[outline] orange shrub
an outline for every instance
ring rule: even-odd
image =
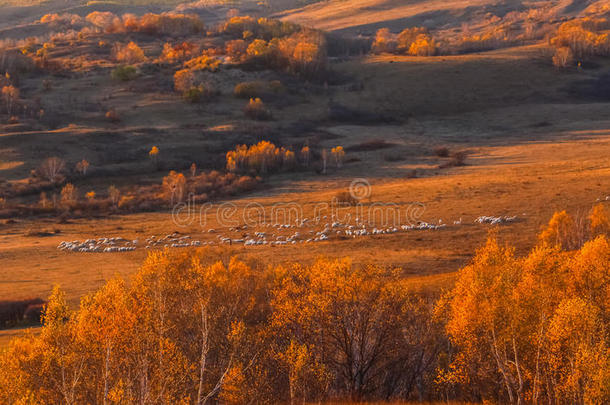
[[[194,74],[191,70],[187,69],[183,69],[178,71],[174,75],[174,89],[178,92],[183,93],[193,87],[195,83],[195,79]]]
[[[433,56],[436,52],[436,44],[434,39],[428,35],[424,34],[420,34],[410,46],[408,51],[410,55],[417,56]]]
[[[271,119],[272,115],[270,110],[268,110],[263,102],[260,98],[251,98],[244,110],[245,115],[250,118],[258,120],[266,120]]]
[[[235,40],[228,41],[225,45],[225,50],[227,55],[231,57],[232,60],[238,61],[242,60],[247,53],[248,45],[244,40],[239,39]]]
[[[214,72],[218,69],[221,63],[221,60],[215,57],[204,54],[200,56],[189,60],[184,63],[184,67],[188,69],[195,70],[205,70]]]
[[[113,50],[114,57],[118,62],[131,64],[143,62],[147,60],[147,59],[143,51],[135,42],[130,42],[126,45],[120,44],[116,44]]]
[[[196,52],[196,45],[190,42],[185,41],[179,44],[175,45],[169,43],[165,43],[161,54],[160,59],[163,62],[173,63],[184,60],[191,59]]]

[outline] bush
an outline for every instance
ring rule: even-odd
[[[194,74],[191,70],[187,69],[183,69],[178,71],[174,74],[174,90],[180,93],[184,93],[194,87],[195,83],[195,79]]]
[[[436,51],[436,43],[434,39],[428,35],[420,34],[413,43],[409,46],[409,54],[415,56],[431,56],[435,55]]]
[[[196,51],[196,45],[190,42],[186,41],[176,45],[173,45],[169,43],[165,43],[160,57],[160,61],[164,62],[173,63],[190,59],[193,57]]]
[[[118,62],[131,64],[136,63],[145,62],[147,59],[143,51],[135,42],[130,42],[125,45],[121,44],[117,44],[114,46],[113,53],[114,57]]]
[[[268,110],[263,102],[260,98],[251,98],[244,110],[245,115],[249,118],[257,120],[268,120],[272,118],[271,110]]]
[[[213,72],[217,71],[221,63],[221,60],[213,56],[203,55],[189,60],[184,63],[184,67],[188,69],[195,70],[205,70]]]
[[[106,112],[105,117],[107,120],[113,123],[117,123],[120,122],[120,117],[116,110],[114,109],[110,109],[110,110]]]
[[[251,81],[238,83],[235,87],[233,92],[235,97],[247,99],[255,98],[259,98],[263,96],[268,95],[277,94],[285,91],[285,89],[281,82],[276,80],[276,81],[267,82],[261,81]]]
[[[232,60],[236,61],[240,61],[246,56],[247,52],[248,44],[243,40],[240,39],[236,40],[228,41],[225,45],[225,49],[226,53]]]
[[[116,80],[125,81],[129,81],[135,79],[137,76],[137,71],[135,67],[131,66],[121,65],[112,70],[111,77]]]
[[[264,92],[265,86],[264,82],[258,81],[251,81],[239,83],[235,86],[234,91],[234,95],[239,98],[251,99],[262,96]]]

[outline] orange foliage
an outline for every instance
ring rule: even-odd
[[[164,44],[160,60],[166,62],[170,63],[174,63],[179,61],[183,61],[192,58],[196,51],[196,45],[192,43],[186,41],[176,45],[174,45],[167,43]]]
[[[278,148],[273,143],[266,141],[262,141],[257,144],[249,147],[245,145],[238,146],[234,151],[227,152],[226,157],[226,162],[227,170],[234,172],[245,172],[264,173],[282,170],[291,169],[295,163],[295,153],[282,147]]]
[[[132,64],[136,63],[145,62],[147,59],[143,51],[135,42],[130,42],[125,45],[120,44],[116,44],[113,50],[114,57],[118,62]]]

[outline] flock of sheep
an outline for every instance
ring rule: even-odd
[[[277,246],[326,241],[331,237],[342,238],[354,238],[372,235],[391,234],[403,231],[422,230],[438,230],[448,226],[441,220],[436,224],[421,222],[416,225],[407,225],[384,227],[367,227],[365,223],[357,221],[357,225],[345,224],[337,221],[326,224],[321,231],[301,229],[308,226],[308,220],[303,220],[294,225],[267,225],[273,231],[267,232],[257,231],[249,234],[247,225],[228,229],[232,233],[241,232],[241,237],[232,237],[217,235],[215,239],[206,241],[194,240],[189,235],[181,235],[176,232],[163,236],[150,236],[141,243],[137,240],[129,240],[121,237],[90,239],[83,241],[63,241],[58,245],[58,249],[71,252],[85,252],[108,253],[133,251],[140,247],[148,249],[159,248],[170,248],[193,247],[221,244],[252,246],[263,245]],[[480,216],[473,222],[481,224],[497,224],[513,222],[517,220],[517,216]],[[452,223],[455,225],[462,225],[462,218]],[[212,234],[216,233],[216,229],[208,229],[207,233]],[[293,232],[290,228],[300,228]]]

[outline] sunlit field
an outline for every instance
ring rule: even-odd
[[[316,403],[333,404],[610,403],[610,9],[605,1],[567,2],[414,1],[346,0],[189,1],[159,0],[66,1],[0,0],[0,404]]]

